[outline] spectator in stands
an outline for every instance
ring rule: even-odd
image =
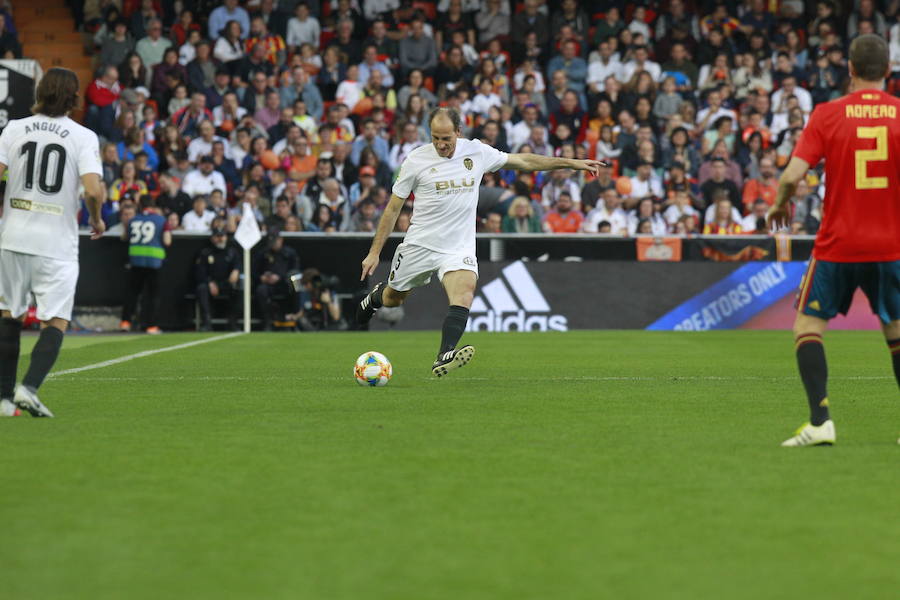
[[[743,233],[742,227],[735,217],[732,203],[728,198],[724,196],[724,191],[719,191],[716,196],[716,200],[714,204],[714,213],[712,219],[708,219],[706,224],[703,229],[703,233],[707,235],[736,234]]]
[[[319,48],[321,29],[318,19],[310,14],[310,9],[307,1],[298,2],[294,10],[294,16],[288,21],[286,42],[290,52],[294,53],[298,51],[300,46],[305,43],[311,44],[314,48]]]
[[[354,140],[350,156],[351,160],[355,165],[359,166],[361,153],[366,148],[370,148],[376,155],[379,161],[387,161],[389,157],[389,146],[386,140],[382,137],[378,135],[377,127],[372,119],[366,119],[363,123],[363,132]]]
[[[511,29],[513,42],[521,46],[525,45],[527,35],[532,32],[535,34],[535,42],[538,47],[545,47],[549,44],[551,30],[549,21],[546,16],[539,11],[541,4],[538,0],[526,0],[524,3],[524,9],[513,17]]]
[[[215,135],[215,128],[212,121],[206,120],[198,124],[198,131],[199,135],[190,142],[187,148],[188,157],[191,162],[195,163],[203,156],[212,154],[213,141],[223,141],[223,139]]]
[[[147,36],[140,39],[137,43],[135,49],[136,53],[140,56],[145,66],[149,69],[151,69],[162,61],[166,50],[172,47],[172,41],[162,36],[162,23],[159,19],[155,18],[150,21],[147,30]],[[177,63],[177,49],[175,55]]]
[[[185,83],[187,78],[185,67],[178,62],[178,53],[176,49],[172,48],[167,48],[163,54],[162,59],[159,63],[152,67],[152,75],[150,89],[152,98],[161,106],[168,101],[167,93],[172,89],[170,78],[176,85]]]
[[[726,199],[730,201],[731,206],[738,206],[740,201],[740,197],[737,185],[731,180],[726,178],[726,163],[724,159],[720,158],[716,158],[711,161],[711,177],[701,185],[701,191],[704,202],[704,207],[712,205],[715,200],[716,194],[719,190],[723,190],[726,195]]]
[[[589,233],[599,233],[599,227],[601,223],[607,223],[610,227],[609,233],[620,235],[628,235],[628,221],[627,214],[622,207],[622,200],[615,188],[605,188],[601,194],[600,201],[587,215],[582,225],[582,231]]]
[[[217,229],[212,232],[209,245],[201,250],[195,262],[194,272],[196,284],[196,294],[201,320],[200,331],[211,331],[211,300],[222,299],[227,303],[228,326],[230,330],[237,330],[237,317],[240,306],[240,298],[238,292],[241,259],[238,251],[228,243],[228,235],[225,230]]]
[[[162,174],[159,179],[161,192],[157,199],[158,205],[166,216],[171,213],[182,215],[191,209],[192,204],[190,196],[180,190],[180,182],[176,179],[166,174]]]
[[[262,46],[265,50],[265,60],[269,62],[272,66],[280,67],[285,64],[286,54],[286,44],[283,38],[279,35],[271,33],[264,18],[260,16],[255,16],[251,21],[251,31],[245,42],[245,50],[247,54],[253,55],[255,46]]]
[[[581,229],[584,216],[580,211],[576,209],[576,204],[573,200],[572,195],[567,191],[561,191],[553,209],[548,212],[544,218],[544,228],[547,233],[578,233]]]
[[[409,101],[412,96],[418,96],[424,103],[423,110],[427,110],[437,105],[437,99],[431,91],[424,87],[424,77],[423,72],[419,69],[414,69],[409,72],[406,85],[401,88],[397,94],[397,99],[398,107],[401,111],[405,111],[408,107]]]
[[[350,225],[348,230],[354,232],[374,232],[376,227],[379,215],[378,215],[375,202],[372,198],[367,197],[359,202],[351,218]]]
[[[346,18],[337,18],[336,36],[328,46],[335,48],[341,57],[342,62],[348,65],[357,64],[362,60],[362,47],[359,37],[354,31],[356,26],[354,19]]]
[[[196,55],[186,66],[186,80],[192,91],[206,92],[209,88],[214,88],[216,84],[216,76],[220,66],[219,61],[211,56],[211,43],[207,40],[202,40],[196,44]],[[208,104],[209,107],[217,106],[218,102],[214,104]]]
[[[510,204],[507,213],[503,216],[501,224],[501,231],[505,233],[541,233],[543,229],[540,218],[536,214],[529,200],[526,196],[516,196]]]
[[[209,14],[208,25],[208,35],[210,39],[218,39],[230,21],[234,21],[238,23],[241,29],[240,34],[241,39],[245,38],[249,34],[250,28],[250,22],[248,12],[238,5],[238,0],[224,0],[223,4],[216,8]]]
[[[102,166],[103,170],[102,177],[103,183],[108,187],[119,177],[120,167],[120,162],[117,150],[116,145],[111,143],[105,143],[102,147],[101,152]]]
[[[346,74],[346,65],[342,63],[338,51],[333,47],[328,47],[323,54],[323,65],[317,76],[316,83],[325,101],[334,101],[338,86],[344,81]]]
[[[658,81],[662,73],[661,65],[649,59],[649,49],[645,46],[636,46],[633,51],[633,59],[623,64],[618,77],[620,81],[625,82],[630,81],[634,74],[640,71],[645,71],[649,73],[653,81]]]
[[[651,234],[659,236],[667,234],[668,226],[661,214],[657,211],[656,206],[651,198],[645,197],[639,201],[635,208],[628,215],[628,235],[633,236],[637,234]]]
[[[189,172],[184,178],[182,185],[182,191],[192,197],[199,195],[208,195],[215,189],[220,189],[223,193],[227,191],[225,180],[221,173],[215,171],[215,164],[211,156],[202,156],[199,161],[197,168]]]
[[[130,28],[133,35],[136,39],[144,38],[152,25],[153,20],[161,17],[154,6],[156,3],[152,0],[141,0],[140,9],[131,13]],[[127,6],[124,14],[128,14]]]
[[[155,171],[159,168],[159,159],[155,150],[152,145],[145,141],[143,130],[137,127],[131,127],[125,132],[124,141],[117,143],[117,150],[120,160],[134,160],[137,154],[141,152],[147,154],[148,166]]]
[[[758,198],[753,202],[749,213],[740,222],[741,228],[743,233],[769,235],[769,229],[766,223],[766,216],[770,206],[763,198]]]
[[[653,163],[646,160],[642,160],[637,164],[636,173],[630,180],[631,184],[630,203],[646,198],[657,199],[662,199],[664,195],[661,179],[653,172]]]
[[[123,20],[115,21],[113,32],[103,43],[100,53],[100,60],[102,65],[118,65],[122,63],[130,52],[134,49],[134,41],[128,31],[127,23]],[[4,47],[3,36],[0,34],[0,53],[6,54],[2,51]]]
[[[114,66],[109,65],[102,68],[99,75],[88,87],[86,94],[86,99],[88,104],[86,114],[86,125],[105,138],[112,138],[115,116],[115,108],[114,104],[118,99],[121,92],[121,88],[118,82],[118,69]]]
[[[212,121],[212,114],[210,110],[206,108],[206,96],[201,92],[194,92],[191,96],[191,103],[186,107],[180,110],[170,118],[171,123],[175,125],[181,134],[188,137],[195,137],[199,132],[199,125],[203,122],[208,121]]]
[[[216,36],[216,40],[213,52],[213,56],[222,63],[231,75],[237,75],[239,67],[245,55],[243,43],[241,40],[241,25],[236,21],[229,21],[220,36]]]
[[[510,12],[508,4],[499,0],[487,0],[482,5],[480,12],[475,16],[474,21],[476,27],[478,31],[478,42],[483,45],[501,36],[507,36],[510,32]]]
[[[671,193],[671,201],[663,213],[663,217],[672,232],[675,232],[676,224],[682,221],[686,217],[699,221],[701,215],[694,205],[694,201],[688,189],[678,189]]]
[[[771,101],[772,109],[774,113],[786,113],[788,110],[788,99],[792,96],[796,97],[803,112],[808,115],[812,110],[813,104],[810,92],[802,88],[797,86],[797,80],[795,76],[787,76],[782,81],[781,88],[776,91],[772,94]]]
[[[274,89],[269,91],[265,95],[265,104],[254,113],[254,119],[263,129],[268,130],[276,125],[281,118],[282,112],[279,94]],[[292,109],[288,109],[290,112],[289,118],[292,118],[293,114]]]
[[[194,196],[191,210],[182,215],[181,223],[185,231],[199,233],[208,233],[212,222],[216,214],[207,208],[207,198],[201,194]]]
[[[438,65],[435,41],[430,37],[425,35],[424,28],[424,19],[418,15],[412,22],[411,35],[402,39],[399,44],[399,58],[402,78],[405,78],[414,69],[420,69],[425,76],[431,76]],[[461,61],[463,53],[459,50],[459,60]]]
[[[317,86],[311,82],[308,73],[301,67],[294,67],[291,71],[292,78],[289,83],[283,84],[279,90],[282,107],[293,106],[297,100],[302,100],[307,114],[316,122],[321,120],[323,112],[323,101],[322,96]],[[306,125],[300,123],[300,119],[295,106],[295,118],[300,126],[305,129]]]
[[[748,211],[754,206],[755,201],[761,199],[769,206],[774,205],[778,187],[777,170],[774,162],[771,158],[765,157],[760,159],[759,166],[760,176],[757,178],[748,179],[745,183],[743,188],[742,199],[744,209]]]
[[[141,58],[137,53],[132,51],[128,53],[118,69],[119,75],[119,82],[123,89],[130,88],[135,88],[149,85],[150,75]]]
[[[263,43],[258,43],[253,45],[251,50],[237,63],[235,74],[239,81],[244,83],[251,82],[257,74],[263,74],[267,79],[275,74],[275,67],[267,58],[267,46]]]
[[[584,137],[588,119],[586,114],[579,103],[579,98],[577,93],[572,90],[567,90],[563,96],[559,108],[550,114],[550,125],[551,131],[556,132],[558,127],[562,124],[566,125],[570,132],[568,137],[562,140],[580,143]]]
[[[557,71],[564,71],[566,75],[569,88],[576,91],[580,94],[584,92],[588,69],[585,60],[577,55],[578,43],[572,40],[569,40],[562,44],[560,53],[552,58],[549,62],[546,69],[548,77]]]
[[[569,169],[560,169],[551,172],[549,181],[543,187],[541,195],[541,200],[542,206],[546,209],[554,207],[563,193],[567,194],[576,207],[580,206],[581,200],[580,189],[576,183],[572,180],[572,171]]]
[[[338,182],[335,178],[330,178],[324,182],[318,201],[319,206],[327,206],[331,211],[334,225],[337,230],[346,231],[350,228],[351,214],[351,209],[349,200],[345,195]]]
[[[111,206],[105,207],[111,215],[118,210],[117,204],[127,195],[134,200],[149,192],[145,183],[137,177],[137,171],[133,160],[127,160],[122,162],[121,173],[120,177],[113,182],[109,189],[109,194],[108,198]],[[106,220],[106,214],[103,219]]]
[[[200,25],[195,20],[193,11],[189,9],[183,9],[179,14],[177,22],[172,25],[170,33],[174,43],[177,46],[181,46],[187,42],[192,32],[196,31],[202,36]]]
[[[263,331],[271,331],[276,312],[275,300],[279,297],[292,297],[292,290],[289,283],[290,275],[298,272],[300,267],[298,255],[293,248],[286,246],[280,232],[275,231],[268,234],[266,241],[266,248],[256,256],[253,272],[260,275],[255,293],[258,304],[263,315]]]
[[[370,44],[365,46],[363,54],[363,61],[359,66],[359,81],[364,87],[368,81],[370,73],[374,70],[379,71],[383,76],[381,84],[389,88],[394,86],[394,80],[389,68],[386,64],[378,59],[377,46]]]

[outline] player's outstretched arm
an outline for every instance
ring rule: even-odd
[[[790,200],[794,195],[798,183],[805,176],[809,169],[809,165],[805,160],[793,155],[779,179],[776,201],[769,211],[767,218],[767,223],[770,229],[776,229],[789,226],[790,222]]]
[[[87,173],[81,177],[85,196],[85,203],[90,216],[89,223],[92,229],[91,240],[99,239],[104,233],[106,228],[101,216],[101,209],[106,197],[106,189],[101,180],[99,175],[95,173]]]
[[[385,208],[380,220],[369,252],[362,262],[362,271],[360,281],[364,280],[368,275],[372,274],[377,267],[379,260],[381,251],[388,237],[393,230],[404,203],[405,199],[392,194],[389,202]]]
[[[561,169],[569,169],[589,171],[595,175],[599,175],[599,168],[602,166],[611,166],[604,161],[592,160],[585,160],[550,157],[534,154],[518,153],[516,154],[509,154],[507,162],[504,168],[522,171],[545,171]]]

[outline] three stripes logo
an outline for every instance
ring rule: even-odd
[[[508,332],[513,331],[568,331],[568,321],[564,315],[551,314],[551,308],[522,261],[517,261],[504,268],[501,276],[482,286],[472,305],[466,331]]]

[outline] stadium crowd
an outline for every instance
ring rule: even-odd
[[[485,176],[480,193],[487,210],[478,227],[487,232],[607,232],[615,234],[768,233],[763,218],[775,198],[778,176],[814,106],[844,93],[848,79],[845,50],[857,34],[873,32],[890,38],[892,72],[900,78],[900,0],[847,2],[786,0],[621,2],[591,1],[411,0],[225,0],[88,0],[77,3],[79,24],[92,33],[98,73],[86,90],[85,122],[101,136],[104,179],[111,192],[103,213],[111,226],[144,194],[153,195],[174,231],[234,231],[245,201],[265,228],[287,231],[372,231],[389,197],[393,178],[408,152],[430,141],[426,114],[437,104],[457,108],[464,117],[464,133],[505,151],[608,160],[612,165],[594,179],[571,171],[528,174],[502,170]],[[821,216],[822,181],[812,170],[793,200],[793,232],[815,233]],[[396,225],[401,232],[409,226],[413,197]],[[889,91],[900,89],[891,77]]]

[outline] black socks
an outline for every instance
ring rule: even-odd
[[[469,309],[465,307],[456,305],[451,305],[449,309],[443,325],[441,345],[439,355],[452,350],[456,347],[465,329],[469,314]]]
[[[813,333],[799,335],[796,339],[796,357],[802,381],[806,390],[810,409],[810,423],[815,426],[819,426],[831,417],[829,417],[827,391],[827,364],[821,336]]]
[[[64,333],[55,327],[49,326],[42,329],[38,340],[32,352],[30,365],[22,384],[34,390],[39,388],[52,368],[58,356],[64,337]]]
[[[383,282],[378,286],[370,293],[371,302],[373,308],[378,309],[382,308],[383,304],[383,294],[384,290],[387,285],[387,282]]]
[[[13,398],[16,379],[20,344],[21,323],[18,319],[6,318],[0,318],[0,398],[9,399]]]
[[[892,340],[888,340],[887,343],[891,354],[893,369],[898,386],[900,386],[900,338]]]

